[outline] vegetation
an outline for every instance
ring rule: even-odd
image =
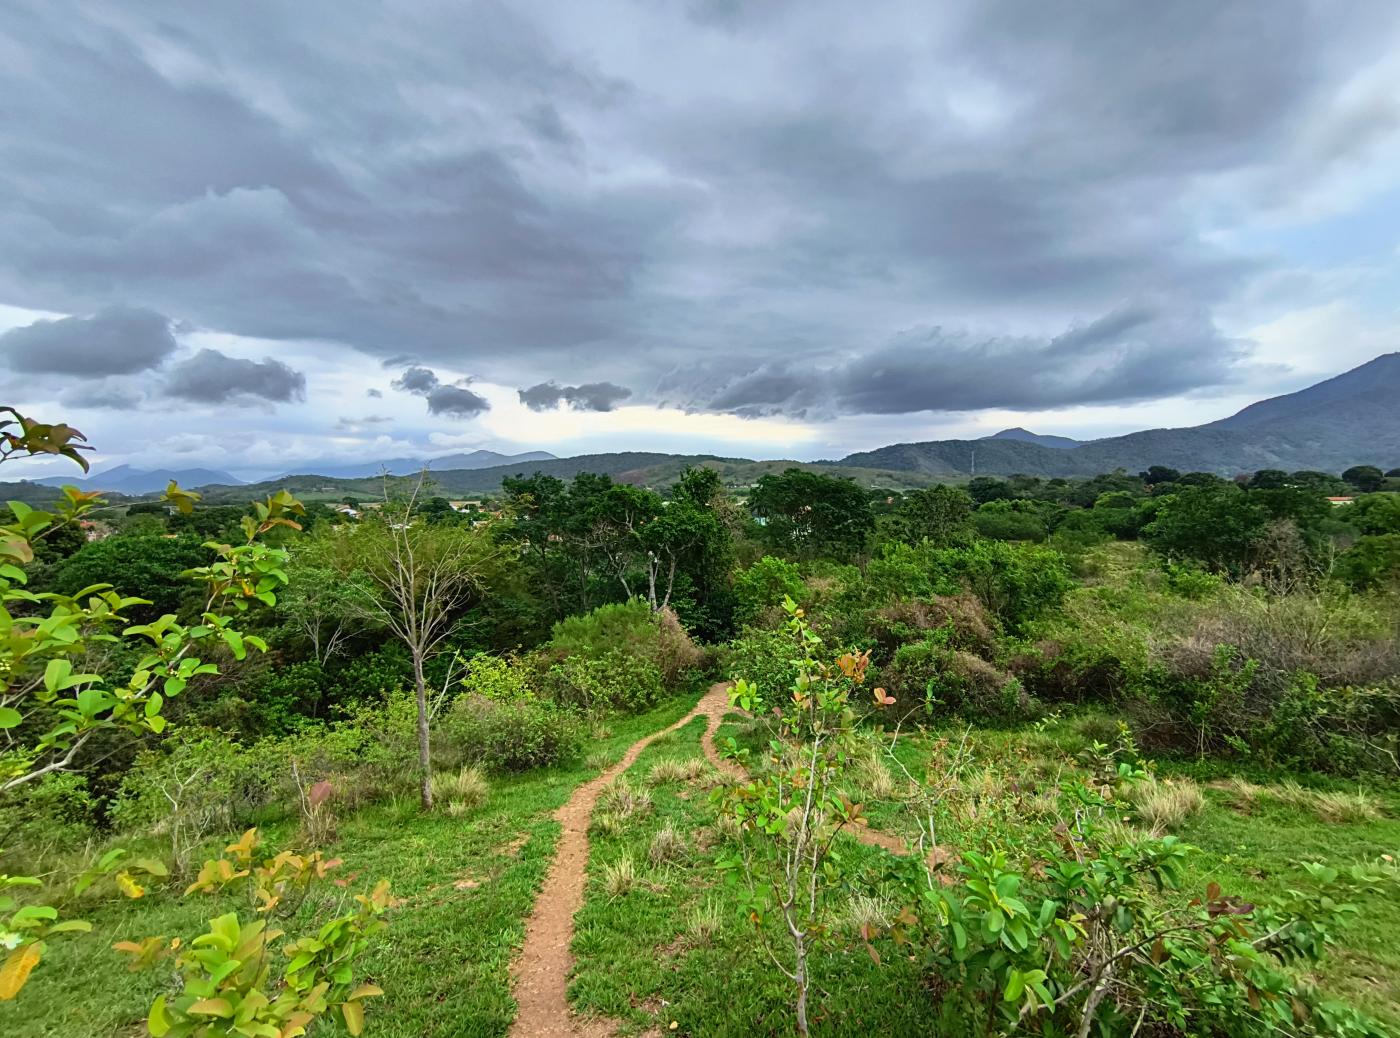
[[[1160,467],[1075,480],[1022,476],[877,492],[815,468],[765,472],[735,488],[722,467],[691,466],[655,489],[587,472],[510,477],[498,498],[457,507],[426,479],[387,481],[342,512],[277,489],[251,504],[211,503],[172,484],[160,502],[112,502],[70,487],[52,507],[15,499],[0,524],[0,943],[0,1028],[7,1034],[505,1034],[516,1014],[510,970],[557,844],[587,871],[561,980],[558,1009],[607,1017],[628,1033],[1381,1035],[1400,1025],[1396,848],[1400,848],[1400,496],[1383,470],[1358,465],[1337,474],[1264,470],[1236,480]],[[82,434],[3,411],[0,457],[50,453],[84,463]],[[702,689],[729,681],[733,712],[723,724],[711,691],[686,721]]]

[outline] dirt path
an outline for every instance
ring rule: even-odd
[[[593,808],[604,787],[625,771],[648,745],[661,736],[683,727],[698,716],[708,716],[713,730],[729,708],[727,684],[715,684],[689,713],[667,728],[657,731],[633,744],[618,762],[578,788],[554,816],[562,828],[556,853],[527,924],[523,947],[513,967],[514,993],[520,1009],[508,1034],[513,1038],[603,1038],[613,1033],[613,1027],[606,1020],[575,1017],[568,1011],[567,984],[572,962],[570,947],[574,934],[574,916],[583,904],[589,846],[587,832]]]
[[[568,1011],[567,986],[573,960],[570,949],[574,934],[574,916],[583,905],[589,849],[588,830],[595,803],[604,788],[622,774],[653,741],[688,724],[698,716],[705,716],[708,724],[701,740],[704,754],[721,773],[732,779],[744,779],[744,770],[719,755],[713,738],[731,709],[728,697],[729,683],[715,683],[690,712],[670,726],[634,742],[619,761],[594,778],[578,787],[554,816],[562,828],[554,859],[527,922],[523,947],[512,968],[514,993],[520,1009],[509,1031],[510,1038],[606,1038],[614,1033],[613,1025],[605,1019],[576,1017]],[[905,842],[892,835],[862,826],[849,831],[861,841],[897,853],[905,853]]]

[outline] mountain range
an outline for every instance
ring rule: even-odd
[[[840,465],[922,472],[934,476],[995,475],[1087,476],[1119,469],[1139,471],[1153,465],[1231,475],[1268,468],[1290,470],[1313,469],[1337,472],[1356,464],[1374,464],[1386,469],[1400,465],[1400,353],[1389,353],[1347,372],[1297,392],[1260,401],[1225,419],[1195,427],[1148,430],[1059,448],[1016,436],[969,441],[952,440],[897,444],[844,457]]]
[[[1389,353],[1345,373],[1296,392],[1260,401],[1226,418],[1200,426],[1149,430],[1085,442],[1013,428],[979,439],[900,443],[827,461],[803,462],[641,452],[619,452],[561,458],[539,451],[510,455],[484,450],[443,456],[426,462],[442,493],[491,493],[505,477],[536,472],[567,478],[581,472],[603,473],[624,482],[666,487],[686,466],[702,464],[716,468],[729,485],[743,485],[792,466],[849,476],[868,486],[898,490],[977,475],[1089,476],[1118,469],[1136,472],[1153,465],[1231,475],[1265,469],[1341,471],[1355,464],[1373,464],[1386,470],[1400,466],[1400,353]],[[314,471],[245,486],[228,473],[205,468],[142,471],[122,465],[82,480],[54,476],[28,483],[0,485],[1,499],[31,497],[41,484],[84,483],[90,488],[135,495],[161,491],[173,477],[186,487],[205,487],[206,501],[240,500],[284,486],[296,491],[378,496],[380,472],[406,477],[425,467],[422,459],[400,458],[359,463],[316,465]]]

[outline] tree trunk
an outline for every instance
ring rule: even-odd
[[[800,935],[795,938],[795,979],[797,988],[796,1011],[796,1021],[798,1034],[804,1038],[810,1033],[807,1015],[808,981],[805,942]]]
[[[417,738],[420,775],[420,798],[422,807],[425,811],[433,809],[433,802],[431,783],[431,773],[428,706],[422,655],[415,651],[413,658],[417,712]]]

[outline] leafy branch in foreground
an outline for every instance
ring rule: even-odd
[[[252,919],[232,911],[209,921],[208,931],[189,940],[159,936],[116,943],[113,948],[129,956],[131,970],[146,969],[172,958],[178,978],[176,994],[157,996],[150,1008],[146,1025],[153,1038],[197,1036],[238,1036],[242,1038],[287,1038],[303,1034],[318,1017],[337,1009],[351,1035],[360,1035],[364,1027],[364,1000],[384,993],[377,985],[355,980],[355,963],[387,923],[383,915],[395,905],[387,881],[380,881],[368,895],[358,893],[347,907],[306,935],[289,939],[282,949],[286,961],[274,979],[273,944],[288,934],[268,920],[294,917],[315,886],[325,881],[341,861],[325,859],[319,851],[303,855],[286,850],[261,860],[257,853],[260,842],[256,829],[249,829],[218,858],[207,861],[186,893],[217,893],[242,884],[254,909]],[[330,881],[343,888],[349,880]]]

